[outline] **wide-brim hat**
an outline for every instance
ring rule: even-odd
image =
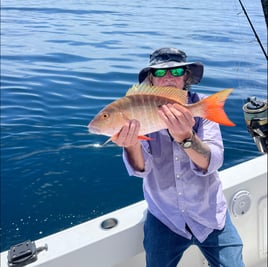
[[[182,51],[175,48],[160,48],[153,52],[150,56],[150,60],[149,65],[141,70],[139,74],[139,82],[142,83],[145,79],[149,73],[151,69],[163,69],[170,68],[187,66],[187,68],[189,68],[191,72],[191,84],[196,84],[200,82],[203,76],[204,67],[202,63],[198,62],[186,62],[186,54]]]

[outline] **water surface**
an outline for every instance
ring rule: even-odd
[[[101,108],[115,99],[122,96],[131,85],[137,82],[137,73],[148,63],[148,55],[155,49],[168,46],[180,48],[188,54],[188,61],[202,61],[205,65],[204,78],[201,83],[191,89],[210,94],[225,88],[236,88],[226,104],[226,111],[231,119],[236,123],[236,127],[221,127],[225,146],[225,160],[222,169],[253,158],[260,155],[246,129],[243,116],[242,107],[247,97],[254,95],[260,98],[267,98],[266,88],[267,84],[266,62],[238,2],[231,0],[211,1],[140,1],[72,1],[27,1],[27,4],[17,0],[3,0],[2,4],[1,17],[1,233],[1,250],[26,239],[36,239],[85,221],[142,199],[142,181],[138,178],[128,176],[122,162],[121,149],[111,143],[104,147],[99,147],[107,138],[89,134],[86,125]],[[252,3],[248,0],[245,5],[260,37],[266,48],[266,31],[260,3]]]

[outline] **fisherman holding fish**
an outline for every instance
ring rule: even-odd
[[[139,72],[139,84],[134,86],[129,90],[124,98],[118,100],[104,108],[89,124],[89,130],[94,133],[108,135],[114,143],[123,148],[123,159],[129,174],[143,178],[144,197],[148,204],[148,212],[144,227],[144,246],[146,254],[146,267],[175,267],[179,262],[185,250],[192,245],[197,245],[211,266],[238,267],[244,266],[242,258],[242,242],[237,231],[231,221],[218,172],[223,162],[223,144],[219,124],[230,126],[234,125],[228,118],[223,110],[224,101],[231,92],[230,88],[217,93],[207,98],[190,90],[192,84],[199,83],[203,75],[203,64],[199,62],[186,62],[186,55],[183,51],[173,48],[161,48],[151,53],[149,65]]]

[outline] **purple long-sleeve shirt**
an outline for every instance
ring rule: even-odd
[[[123,152],[123,158],[129,174],[144,178],[143,185],[144,197],[148,204],[148,208],[151,213],[174,232],[186,238],[191,239],[191,234],[186,229],[186,224],[190,227],[191,231],[200,242],[203,242],[214,229],[222,229],[224,226],[227,207],[226,201],[222,189],[222,185],[217,172],[223,161],[223,146],[221,134],[218,124],[201,118],[195,118],[196,122],[194,129],[199,138],[210,147],[211,155],[209,166],[207,171],[205,172],[193,163],[180,145],[172,140],[167,130],[163,130],[149,135],[152,139],[151,141],[142,141],[142,146],[145,163],[145,170],[141,172],[134,170],[128,161],[126,151]],[[188,103],[192,103],[198,101],[201,96],[194,93],[189,92]]]

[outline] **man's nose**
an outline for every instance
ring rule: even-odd
[[[165,76],[165,78],[173,78],[173,77],[169,70],[168,70]]]

